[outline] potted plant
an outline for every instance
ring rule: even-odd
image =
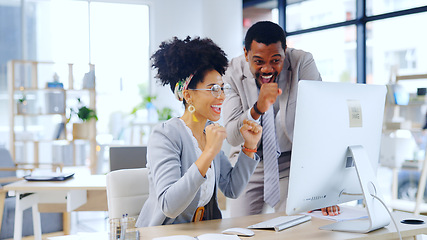
[[[26,96],[24,93],[21,98],[18,99],[17,112],[19,114],[23,114],[27,113],[27,103]]]
[[[158,96],[149,94],[147,85],[145,84],[138,84],[139,92],[140,97],[141,95],[142,101],[133,108],[130,115],[134,115],[135,120],[137,119],[149,122],[158,122],[158,112],[154,104],[154,102]],[[143,110],[145,111],[140,111]]]
[[[154,106],[153,103],[154,100],[156,100],[156,96],[152,95],[147,95],[149,96],[142,97],[142,102],[137,105],[132,109],[131,114],[135,116],[138,111],[138,110],[150,108],[152,106]]]
[[[172,118],[172,112],[173,112],[171,108],[167,107],[163,107],[165,108],[159,109],[157,110],[158,116],[159,121],[165,121],[171,118]]]
[[[71,115],[75,115],[79,118],[79,122],[73,123],[73,139],[91,139],[95,137],[94,133],[96,132],[94,130],[96,126],[95,124],[98,119],[96,112],[93,109],[89,108],[82,103],[80,98],[77,98],[78,102],[78,109],[76,110],[72,108],[70,110],[70,115],[69,122],[71,119]]]

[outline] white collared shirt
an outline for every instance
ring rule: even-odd
[[[214,163],[212,160],[211,166],[208,170],[205,176],[206,180],[200,187],[200,196],[199,200],[198,207],[204,206],[209,203],[210,199],[212,198],[215,186],[215,172]],[[191,130],[185,123],[182,119],[180,119],[182,123],[191,137],[192,138],[197,158],[199,158],[202,153],[201,148],[200,150],[199,145]]]

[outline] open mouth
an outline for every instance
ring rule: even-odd
[[[273,74],[269,75],[264,75],[260,76],[262,83],[267,83],[271,82],[273,78]]]
[[[211,107],[215,113],[220,114],[221,112],[222,105],[211,105]]]

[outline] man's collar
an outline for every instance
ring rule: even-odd
[[[290,57],[288,53],[289,49],[286,49],[285,54],[284,65],[282,71],[285,70],[291,70]]]

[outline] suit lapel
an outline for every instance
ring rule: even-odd
[[[259,92],[258,91],[255,80],[251,72],[250,71],[248,64],[246,64],[243,71],[243,75],[242,83],[243,89],[246,95],[246,97],[248,108],[251,108],[253,105],[258,99]]]
[[[291,68],[289,60],[289,56],[286,54],[284,66],[279,76],[279,88],[283,89],[282,90],[282,94],[279,97],[279,104],[280,110],[282,113],[280,115],[281,126],[284,133],[287,137],[289,139],[291,138],[290,137],[286,127],[287,109],[289,99],[289,95],[292,82],[292,77],[291,79],[292,73]]]
[[[290,137],[287,130],[286,125],[286,114],[289,97],[289,92],[290,92],[292,77],[291,79],[292,73],[288,56],[286,56],[284,66],[281,72],[278,77],[278,85],[282,90],[282,94],[278,98],[279,104],[282,114],[280,114],[280,118],[282,129],[284,133],[288,138]],[[248,65],[246,65],[243,71],[243,75],[242,84],[243,88],[246,98],[241,98],[247,100],[246,104],[250,109],[258,99],[259,92],[255,82],[255,80],[250,70]]]

